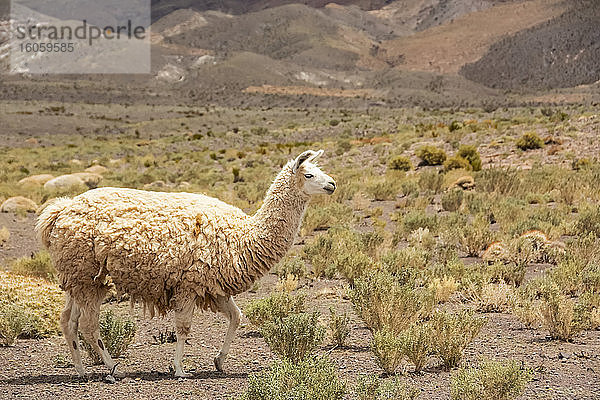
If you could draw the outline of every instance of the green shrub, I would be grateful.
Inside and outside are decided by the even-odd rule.
[[[457,235],[459,246],[468,256],[479,256],[479,253],[485,249],[494,239],[494,234],[490,229],[490,225],[488,220],[485,215],[478,215],[471,222],[463,226],[463,228],[458,230]]]
[[[50,282],[57,282],[57,273],[53,265],[48,252],[44,250],[45,251],[40,251],[34,254],[30,257],[23,257],[16,260],[11,264],[11,272],[14,274],[25,276],[37,277],[45,279]]]
[[[330,311],[329,330],[331,339],[334,344],[340,347],[343,347],[350,333],[350,319],[346,313],[342,314],[336,313],[334,309],[330,306]]]
[[[480,156],[475,146],[467,145],[461,145],[457,153],[457,156],[466,159],[469,163],[473,171],[480,171],[482,166]]]
[[[394,170],[409,171],[413,169],[413,166],[411,161],[410,158],[403,156],[395,156],[390,159],[389,163],[389,167]]]
[[[304,311],[304,304],[305,298],[304,294],[299,294],[293,295],[286,292],[272,292],[269,296],[262,299],[253,300],[245,308],[244,313],[251,323],[258,328],[262,327],[265,323],[284,318],[293,313],[300,313]]]
[[[591,167],[592,166],[592,162],[587,158],[581,158],[577,159],[572,160],[572,169],[577,171],[587,169]]]
[[[525,132],[516,142],[516,146],[520,149],[525,151],[532,149],[538,149],[544,146],[544,141],[540,138],[538,134],[534,132]]]
[[[372,196],[373,199],[377,201],[382,201],[391,200],[395,199],[398,194],[400,188],[399,185],[399,181],[397,180],[390,181],[389,179],[383,178],[367,183],[366,188],[365,187],[367,193]]]
[[[439,193],[443,186],[444,180],[444,176],[434,169],[430,171],[424,171],[419,174],[418,181],[418,185],[421,190],[434,193]]]
[[[335,367],[326,357],[310,357],[297,363],[292,362],[288,360],[276,361],[269,366],[267,370],[249,377],[247,390],[242,397],[243,400],[294,400],[298,399],[315,400],[343,400],[346,394],[345,384],[337,376]]]
[[[589,206],[585,208],[579,213],[576,224],[576,230],[585,234],[589,233],[593,233],[596,237],[600,237],[600,206]]]
[[[403,358],[403,355],[401,349],[401,341],[394,333],[385,327],[377,331],[373,334],[372,349],[378,364],[387,374],[395,374],[395,373]]]
[[[332,203],[324,206],[311,206],[308,208],[303,221],[301,232],[302,235],[306,235],[318,230],[326,230],[335,225],[338,226],[348,226],[353,220],[353,215],[352,210],[349,206],[338,203]]]
[[[375,375],[361,375],[358,379],[355,387],[353,391],[354,393],[353,399],[358,400],[416,400],[420,393],[420,390],[416,388],[407,386],[406,384],[402,383],[400,377],[394,377],[390,379],[384,380]]]
[[[531,380],[532,376],[531,371],[522,367],[521,363],[514,361],[486,361],[478,368],[462,368],[453,375],[451,379],[451,400],[509,400],[517,398],[523,391],[526,385]]]
[[[401,225],[402,231],[407,234],[412,232],[420,228],[427,229],[431,232],[437,232],[439,225],[439,221],[436,215],[428,215],[425,211],[419,210],[411,210],[402,217],[400,221]]]
[[[304,277],[306,274],[306,266],[304,261],[299,257],[285,257],[281,262],[277,264],[275,268],[275,272],[280,278],[284,278],[290,275],[300,278]]]
[[[583,328],[576,317],[575,310],[576,303],[571,299],[561,293],[558,286],[552,286],[542,294],[542,301],[540,307],[540,311],[542,318],[542,324],[548,330],[551,337],[562,341],[570,341],[574,335],[581,331]]]
[[[434,314],[431,320],[433,331],[433,345],[435,353],[441,358],[445,369],[450,369],[458,365],[463,355],[464,350],[478,334],[481,329],[486,322],[485,318],[476,317],[472,311],[463,310],[456,313],[452,313],[444,311],[439,311]]]
[[[430,145],[425,145],[427,146],[422,146],[416,150],[416,155],[423,160],[425,165],[442,165],[447,158],[446,154],[444,150]]]
[[[31,330],[31,322],[28,313],[19,305],[2,302],[0,305],[0,345],[7,346],[11,346],[16,342],[17,338],[23,335],[27,335]]]
[[[332,228],[324,235],[320,235],[303,247],[303,258],[312,264],[314,276],[332,278],[339,272],[351,283],[359,276],[373,267],[374,263],[373,259],[379,246],[383,243],[383,237],[377,233],[361,233],[345,228]]]
[[[464,195],[464,191],[459,188],[454,188],[443,194],[441,200],[442,208],[447,211],[453,212],[458,210],[462,204]]]
[[[122,318],[114,314],[112,310],[108,310],[100,314],[99,325],[100,336],[106,349],[112,357],[117,358],[124,354],[127,349],[134,339],[136,331],[136,325],[134,321],[128,318]],[[100,363],[101,360],[100,355],[96,353],[88,343],[84,339],[83,346],[84,348],[95,363]]]
[[[265,322],[261,329],[261,333],[272,352],[276,353],[283,359],[289,360],[296,363],[304,359],[315,351],[323,340],[325,329],[318,323],[319,313],[317,311],[310,313],[305,313],[291,314],[283,318]]]
[[[396,276],[385,270],[368,271],[355,281],[355,285],[350,292],[350,298],[358,314],[369,328],[373,331],[377,331],[386,327],[394,333],[398,333],[423,317],[430,315],[434,304],[434,292],[426,288],[415,287],[414,282],[406,283],[400,281]]]
[[[457,155],[447,159],[444,163],[444,171],[448,171],[456,169],[461,169],[470,170],[472,169],[471,165],[467,159]]]
[[[415,372],[419,372],[426,366],[428,358],[433,352],[432,349],[432,328],[430,324],[422,322],[418,322],[408,327],[405,331],[400,332],[398,336],[401,354],[408,358],[408,359],[415,367]]]

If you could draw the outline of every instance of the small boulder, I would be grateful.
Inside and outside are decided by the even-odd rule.
[[[43,185],[50,180],[54,178],[54,176],[50,174],[37,174],[39,175],[34,175],[24,178],[19,181],[18,180],[18,184],[23,185],[42,186]]]
[[[468,190],[474,188],[475,186],[475,182],[473,177],[469,176],[464,176],[459,178],[451,185],[450,186],[451,188],[456,187],[458,187],[464,190]]]
[[[167,187],[168,186],[165,182],[161,180],[157,180],[157,181],[152,182],[144,185],[143,188],[146,189],[162,189]]]
[[[12,197],[3,202],[0,208],[0,212],[35,212],[38,208],[37,204],[33,201],[27,198],[20,196],[15,196],[17,197]]]
[[[85,169],[85,171],[91,173],[100,175],[105,173],[109,171],[108,168],[105,167],[101,165],[94,165]]]
[[[75,175],[71,174],[62,175],[52,179],[48,181],[44,184],[44,189],[49,190],[62,190],[69,189],[73,187],[81,186],[85,186],[84,181],[79,177]]]
[[[91,189],[96,188],[100,182],[103,178],[102,176],[96,173],[86,172],[79,172],[77,173],[73,173],[72,175],[77,177],[81,179],[86,186]]]

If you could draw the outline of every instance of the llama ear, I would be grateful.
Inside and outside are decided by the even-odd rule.
[[[292,168],[292,173],[296,173],[300,166],[306,161],[310,159],[313,159],[317,153],[311,150],[307,150],[299,155],[296,159]]]
[[[321,156],[324,152],[325,151],[321,149],[316,152],[312,152],[314,153],[309,159],[309,161],[313,162],[314,161]]]

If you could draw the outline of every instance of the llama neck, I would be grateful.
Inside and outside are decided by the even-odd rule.
[[[298,189],[295,178],[292,173],[292,164],[288,163],[276,178],[267,193],[262,206],[252,218],[252,226],[253,238],[256,244],[265,249],[274,256],[274,263],[278,262],[291,247],[299,229],[309,198],[305,193]]]
[[[299,190],[296,184],[296,178],[292,173],[292,164],[288,163],[279,174],[268,191],[262,206],[248,221],[248,230],[244,240],[241,255],[242,267],[237,280],[240,284],[234,286],[238,287],[237,293],[245,290],[250,287],[253,282],[259,279],[271,269],[276,263],[280,261],[292,245],[300,226],[308,202],[309,196]]]

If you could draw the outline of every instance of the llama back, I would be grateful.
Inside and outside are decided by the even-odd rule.
[[[227,256],[226,252],[215,253],[215,245],[224,245],[227,240],[232,239],[231,230],[248,217],[241,210],[211,197],[186,193],[146,192],[132,189],[102,188],[89,191],[72,199],[65,199],[52,203],[42,214],[38,223],[40,235],[54,262],[64,290],[74,296],[91,288],[104,291],[104,283],[109,275],[119,292],[130,294],[132,299],[156,307],[161,313],[169,309],[172,298],[181,290],[181,282],[191,279],[199,289],[214,286],[220,272],[212,267],[218,264],[216,258]]]

